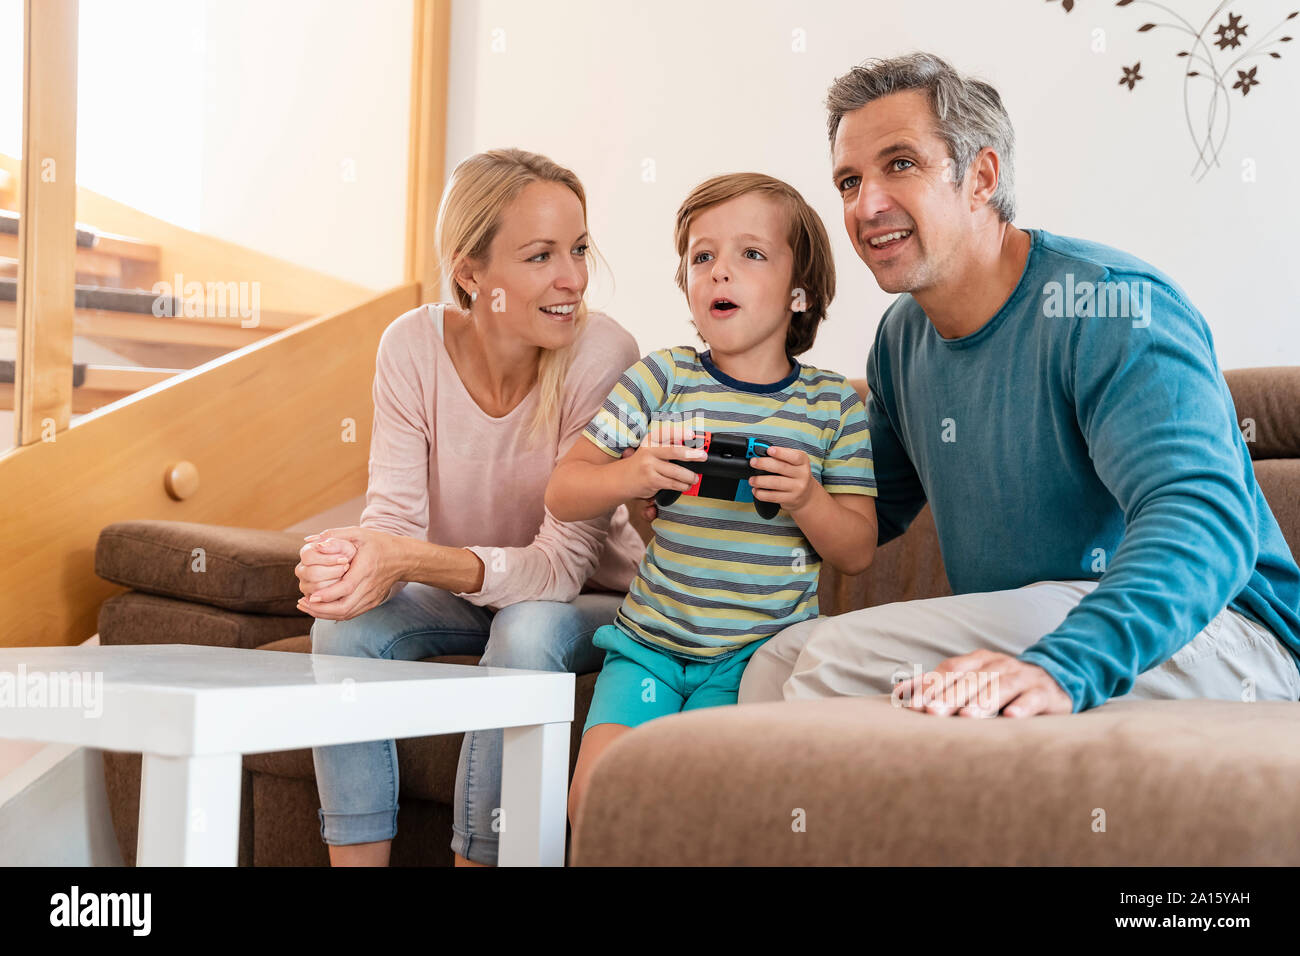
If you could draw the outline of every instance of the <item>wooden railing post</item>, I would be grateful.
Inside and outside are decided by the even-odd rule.
[[[17,308],[17,344],[15,368],[15,447],[50,439],[69,427],[72,406],[76,216],[76,125],[78,0],[24,0],[24,82]]]

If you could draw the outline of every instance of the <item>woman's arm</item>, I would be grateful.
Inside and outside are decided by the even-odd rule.
[[[482,588],[485,575],[485,564],[473,551],[466,548],[455,548],[402,537],[399,541],[400,555],[400,580],[422,583],[455,593],[478,592]]]

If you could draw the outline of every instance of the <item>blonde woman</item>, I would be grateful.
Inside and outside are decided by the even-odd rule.
[[[380,339],[374,385],[375,415],[366,503],[358,528],[331,529],[310,537],[297,570],[304,597],[299,606],[317,619],[312,626],[313,653],[409,660],[449,654],[482,654],[482,665],[580,672],[598,671],[604,652],[592,645],[592,633],[613,620],[645,548],[624,504],[592,521],[560,523],[544,507],[549,474],[639,352],[635,339],[608,316],[585,309],[588,241],[585,193],[575,174],[536,154],[508,148],[477,154],[457,166],[442,199],[436,241],[456,302],[423,305],[395,319]],[[397,826],[398,770],[394,740],[314,748],[322,835],[334,865],[386,865]],[[498,849],[491,811],[500,805],[501,730],[466,734],[456,775],[452,847],[458,865],[495,863]]]

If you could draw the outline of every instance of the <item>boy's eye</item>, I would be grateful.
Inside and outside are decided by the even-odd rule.
[[[713,254],[706,252],[699,252],[692,259],[692,264],[699,264],[705,256],[710,256]],[[748,256],[751,252],[756,254],[760,260],[764,260],[765,258],[764,254],[759,250],[751,248],[746,250],[744,255]]]
[[[915,165],[911,160],[899,158],[892,161],[891,166],[897,171],[905,171],[902,169],[898,169],[896,164],[905,163],[909,167]]]

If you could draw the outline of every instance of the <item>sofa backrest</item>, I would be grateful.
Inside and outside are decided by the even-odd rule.
[[[1247,439],[1257,480],[1293,554],[1300,555],[1300,366],[1237,369],[1225,372],[1225,379],[1232,393],[1237,419]]]
[[[1225,378],[1233,397],[1237,420],[1247,440],[1257,480],[1293,554],[1300,555],[1300,366],[1237,369],[1225,372]],[[869,606],[950,594],[931,511],[927,505],[904,534],[878,550],[873,566],[861,575],[843,575],[824,565],[819,586],[821,614],[834,614]],[[849,379],[865,402],[868,390],[865,379]]]

